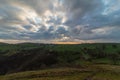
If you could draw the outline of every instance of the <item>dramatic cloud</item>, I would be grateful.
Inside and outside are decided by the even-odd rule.
[[[120,5],[120,0],[0,0],[0,42],[8,42],[13,43],[15,40],[15,44],[17,42],[26,42],[24,41],[31,42],[42,42],[46,43],[55,42],[104,42],[120,42],[120,36],[119,38],[120,32]]]

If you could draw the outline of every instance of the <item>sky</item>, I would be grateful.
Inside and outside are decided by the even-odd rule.
[[[13,43],[31,42],[40,43],[86,43],[105,42],[115,42],[119,43],[120,41],[120,0],[0,0],[0,42]]]

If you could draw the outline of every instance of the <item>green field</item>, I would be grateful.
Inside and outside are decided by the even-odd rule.
[[[20,72],[18,73],[8,74],[4,76],[0,76],[0,80],[120,80],[120,68],[119,66],[111,65],[89,65],[88,67],[80,68],[70,68],[66,67],[62,68],[57,68],[44,70],[34,71]]]
[[[45,44],[25,43],[19,44],[7,44],[1,43],[0,46],[0,80],[120,80],[120,44],[118,43],[104,43],[86,44],[67,45]]]

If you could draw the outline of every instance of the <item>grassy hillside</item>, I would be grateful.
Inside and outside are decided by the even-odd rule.
[[[36,71],[30,71],[17,73],[5,75],[6,76],[0,76],[0,80],[120,80],[120,68],[119,66],[109,65],[89,65],[89,67],[85,66],[87,67],[82,68],[78,67],[80,68],[66,68],[68,67],[61,68],[57,68],[44,70]]]
[[[67,80],[74,80],[72,79],[79,80],[118,80],[120,79],[119,75],[120,71],[120,44],[114,43],[106,43],[86,44],[67,45],[43,44],[28,43],[16,44],[7,44],[1,43],[0,46],[0,74],[2,75],[0,80],[62,80],[60,79]],[[91,79],[86,79],[89,78]]]

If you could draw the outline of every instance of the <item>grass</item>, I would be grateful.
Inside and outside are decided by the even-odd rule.
[[[12,74],[8,74],[3,76],[0,76],[0,80],[86,80],[84,79],[88,80],[86,79],[93,80],[120,80],[120,66],[110,65],[91,65],[87,66],[83,68],[69,68],[65,67],[67,68],[62,67],[64,68],[59,68],[49,69],[37,71],[29,71],[16,73]]]
[[[120,74],[116,73],[113,73],[107,72],[105,73],[100,73],[96,74],[93,78],[93,80],[120,80]]]
[[[113,62],[109,59],[105,58],[100,58],[102,59],[96,59],[92,61],[93,63],[102,64],[111,64]]]
[[[81,71],[82,73],[81,72],[82,75],[81,76],[82,78],[84,74],[87,74],[82,72],[87,72],[85,71],[80,69],[72,68],[59,68],[57,69],[52,69],[37,71],[30,71],[26,72],[16,73],[8,75],[3,76],[2,75],[0,79],[5,80],[16,80],[14,79],[21,80],[25,80],[23,79],[27,80],[32,79],[30,80],[39,79],[43,80],[44,78],[44,80],[57,79],[55,80],[59,79],[66,78],[66,79],[73,76],[77,76],[75,75],[80,73]]]
[[[1,44],[2,47],[0,47],[1,55],[3,54],[5,56],[10,56],[14,54],[19,53],[20,50],[28,50],[29,52],[29,49],[38,48],[38,50],[41,46],[41,49],[44,48],[48,50],[57,52],[59,62],[58,66],[59,64],[63,65],[62,64],[66,65],[69,64],[69,63],[73,65],[72,68],[68,67],[64,67],[49,69],[42,70],[36,71],[29,71],[16,73],[3,75],[0,76],[0,80],[120,80],[120,65],[112,65],[113,63],[112,59],[107,57],[99,58],[92,58],[89,54],[85,54],[87,53],[85,48],[89,49],[93,49],[90,53],[95,53],[93,52],[99,53],[98,52],[97,50],[100,50],[107,54],[113,54],[117,53],[120,54],[120,44],[115,44],[118,46],[115,48],[114,49],[113,44],[89,44],[73,45],[44,45],[28,44],[8,45],[10,44]],[[103,48],[103,45],[106,45],[106,47],[105,49],[101,49]],[[79,65],[79,67],[76,67],[76,65]],[[93,51],[95,49],[96,49],[95,51]],[[88,60],[91,59],[91,61]],[[82,54],[82,59],[81,57]],[[120,64],[120,59],[119,62]],[[102,54],[101,52],[100,54]],[[5,53],[7,54],[4,54]]]

